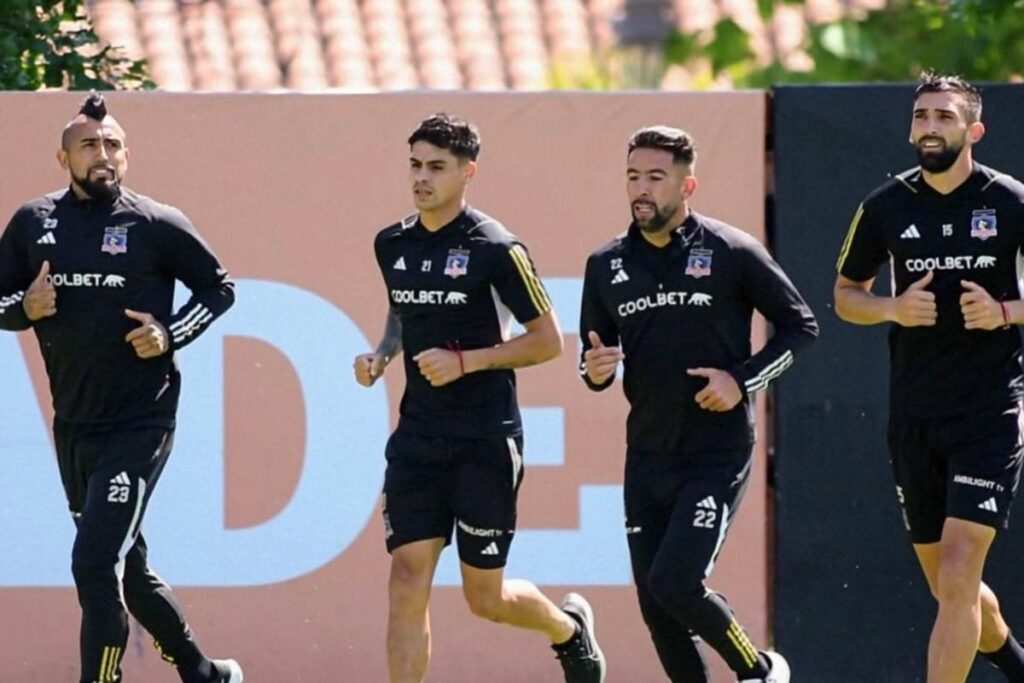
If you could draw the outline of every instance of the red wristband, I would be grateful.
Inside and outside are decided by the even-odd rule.
[[[1004,324],[1003,327],[1006,328],[1010,327],[1010,320],[1007,307],[1005,302],[999,301]]]
[[[464,362],[462,352],[459,344],[456,340],[456,342],[449,342],[447,345],[448,349],[456,354],[459,362],[460,372],[460,377],[465,376],[466,372],[465,373]]]

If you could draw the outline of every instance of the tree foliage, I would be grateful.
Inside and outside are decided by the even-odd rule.
[[[127,59],[119,48],[103,44],[89,22],[84,0],[0,0],[0,90],[37,90],[43,88],[58,88],[78,90],[97,89],[134,89],[155,87],[146,75],[144,61]]]
[[[757,62],[748,37],[731,19],[723,19],[709,33],[673,34],[665,45],[666,64],[682,64],[700,56],[709,59],[714,77],[726,72],[739,87],[765,87],[782,82],[902,81],[915,79],[922,69],[928,68],[947,73],[959,73],[972,80],[1004,81],[1024,76],[1024,0],[889,0],[885,8],[869,11],[862,16],[851,15],[832,22],[811,26],[802,48],[814,60],[811,70],[795,70],[787,67],[777,58],[766,66]],[[793,0],[757,0],[762,19],[770,25],[778,3],[802,4]]]

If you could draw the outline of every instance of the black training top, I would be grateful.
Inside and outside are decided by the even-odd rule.
[[[755,439],[750,395],[764,388],[790,366],[794,354],[812,342],[818,331],[814,316],[787,276],[759,242],[742,230],[692,212],[663,249],[648,243],[636,225],[592,254],[587,262],[580,322],[580,335],[584,352],[591,347],[587,332],[595,331],[605,345],[621,345],[624,356],[624,392],[631,406],[627,424],[627,442],[630,450],[663,453],[685,453],[747,446]],[[711,412],[700,408],[693,398],[708,383],[706,378],[687,375],[687,369],[704,367],[726,370],[735,378],[744,395],[741,403],[728,412]],[[759,352],[751,356],[751,317],[756,308],[775,326],[775,334]],[[587,378],[581,356],[580,374],[591,389],[602,390],[613,384],[614,376],[602,385],[595,385]]]
[[[926,289],[936,295],[937,325],[906,328],[894,323],[889,332],[891,365],[890,406],[893,413],[920,416],[948,416],[983,410],[1005,410],[1022,398],[1021,338],[1015,326],[990,331],[965,329],[959,301],[965,290],[960,281],[974,281],[999,301],[1020,299],[1018,258],[1024,239],[1024,186],[1019,181],[976,163],[968,179],[947,196],[938,192],[925,182],[918,167],[896,176],[868,196],[857,210],[839,256],[837,268],[840,275],[860,283],[874,278],[883,262],[891,261],[894,297],[904,292],[909,285],[932,271],[935,277]]]
[[[463,438],[483,438],[520,435],[521,426],[513,370],[489,370],[472,373],[442,387],[432,387],[422,375],[412,357],[429,348],[459,348],[463,350],[491,347],[509,339],[511,317],[525,324],[551,311],[552,305],[523,244],[499,222],[477,210],[468,207],[451,222],[434,233],[426,229],[415,215],[379,232],[374,243],[375,254],[387,288],[390,306],[401,322],[407,386],[401,404],[398,430],[417,434]]]
[[[173,350],[189,344],[234,302],[233,282],[187,218],[178,210],[122,187],[118,198],[105,202],[79,200],[71,190],[50,193],[20,206],[0,237],[0,330],[34,329],[48,373],[56,418],[69,423],[95,425],[141,422],[167,426],[173,423],[180,387],[180,377],[173,359]],[[141,323],[125,316],[125,309],[152,314],[168,331],[170,351],[157,358],[139,359],[125,336]],[[57,314],[32,323],[25,315],[22,299],[46,260],[50,265],[50,280],[57,292]],[[181,280],[192,292],[192,297],[176,314],[171,310],[175,280]]]

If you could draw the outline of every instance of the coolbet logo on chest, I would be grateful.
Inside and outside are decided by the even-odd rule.
[[[48,275],[47,280],[55,287],[98,287],[121,288],[125,286],[126,281],[123,276],[111,274],[106,275],[98,273],[73,273],[71,274],[59,273]]]
[[[712,295],[700,292],[670,291],[672,292],[660,292],[620,304],[617,309],[620,316],[624,317],[650,309],[665,306],[711,306],[713,299]]]
[[[989,255],[974,256],[968,255],[919,258],[908,259],[905,262],[905,267],[910,272],[923,272],[931,270],[964,270],[993,268],[996,264],[996,257]]]
[[[442,290],[407,290],[393,289],[390,293],[393,302],[400,304],[455,305],[467,304],[468,298],[466,293],[453,291],[447,293]]]

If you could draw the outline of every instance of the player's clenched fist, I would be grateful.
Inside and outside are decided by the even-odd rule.
[[[361,385],[367,387],[372,386],[379,377],[382,376],[387,365],[387,360],[381,353],[364,353],[356,356],[353,363],[353,368],[356,381]]]
[[[433,387],[439,387],[450,383],[460,378],[466,373],[461,356],[459,352],[437,348],[431,348],[417,354],[413,359],[417,364],[421,374]]]

